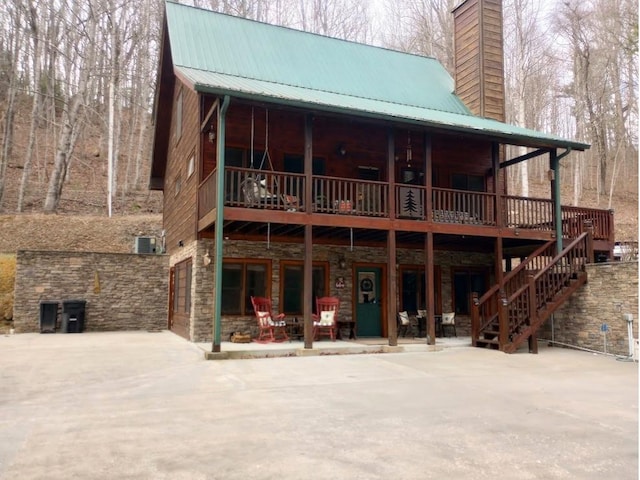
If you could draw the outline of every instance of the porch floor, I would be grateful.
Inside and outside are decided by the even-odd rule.
[[[204,352],[206,359],[243,359],[300,356],[355,354],[386,353],[421,352],[434,352],[449,348],[462,347],[471,347],[471,337],[437,337],[435,345],[426,345],[426,338],[398,338],[398,347],[389,347],[387,338],[373,337],[368,337],[355,340],[340,340],[332,341],[323,339],[313,343],[313,349],[304,349],[304,341],[292,341],[277,343],[243,343],[221,342],[221,352],[216,354],[211,353],[212,342],[200,342],[195,344]]]

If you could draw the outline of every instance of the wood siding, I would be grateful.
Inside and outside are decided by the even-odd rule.
[[[389,178],[387,155],[387,125],[365,122],[335,116],[318,116],[313,119],[313,157],[324,163],[324,176],[356,180],[363,171],[377,171],[382,182]],[[436,171],[434,186],[450,187],[450,173],[466,173],[485,176],[491,168],[491,142],[458,135],[433,134],[433,166]],[[253,119],[253,148],[255,157],[254,168],[258,168],[267,143],[266,112],[265,107],[232,102],[227,112],[226,141],[227,147],[244,149],[247,153],[247,163],[252,144],[252,115]],[[274,170],[283,172],[285,156],[302,156],[304,151],[304,116],[296,112],[269,108],[268,153]],[[394,130],[395,156],[395,177],[400,184],[402,170],[409,167],[425,172],[424,131],[411,127],[403,128],[397,126]],[[203,141],[202,181],[212,172],[216,165],[215,145]],[[410,139],[411,145],[411,161],[407,162],[407,147]],[[339,147],[344,147],[345,154],[339,153]],[[270,169],[265,163],[264,169]]]
[[[170,131],[166,170],[164,178],[164,227],[167,233],[166,244],[168,253],[174,252],[178,247],[180,240],[185,244],[196,239],[197,219],[196,201],[197,197],[198,177],[197,172],[187,177],[187,168],[190,155],[195,155],[196,166],[198,165],[200,136],[199,115],[199,96],[176,79],[173,99],[173,114],[171,118],[175,118],[176,101],[181,93],[183,102],[182,111],[182,134],[178,136],[176,132],[176,121],[172,122]],[[176,192],[176,183],[179,179],[180,185],[180,191]]]
[[[454,11],[455,39],[455,71],[456,93],[474,114],[484,117],[504,121],[504,77],[502,4],[501,0],[467,0]]]

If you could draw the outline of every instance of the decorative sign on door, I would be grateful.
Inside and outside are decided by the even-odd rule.
[[[376,303],[375,292],[375,272],[358,272],[358,303]]]

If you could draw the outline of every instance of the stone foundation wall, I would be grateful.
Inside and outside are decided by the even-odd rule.
[[[17,257],[16,280],[14,294],[14,327],[17,332],[40,332],[40,301],[86,300],[85,331],[154,330],[167,329],[168,285],[169,275],[168,256],[103,253],[33,251],[18,251]],[[58,315],[58,327],[62,316]]]
[[[602,352],[605,348],[605,336],[602,330],[602,325],[607,323],[608,329],[606,336],[607,352],[625,356],[629,353],[627,321],[622,317],[626,313],[633,313],[633,326],[634,338],[638,338],[638,262],[613,262],[587,265],[588,282],[577,291],[554,315],[553,321],[547,321],[539,333],[541,339],[553,339],[558,342]]]

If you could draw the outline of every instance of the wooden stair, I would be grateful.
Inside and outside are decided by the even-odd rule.
[[[495,285],[481,297],[473,294],[472,325],[472,345],[500,350],[506,353],[513,353],[526,341],[530,341],[530,346],[535,345],[536,333],[551,315],[581,286],[587,281],[585,265],[593,261],[593,246],[590,232],[585,232],[575,239],[560,253],[555,255],[555,242],[549,242],[535,251],[515,269],[507,274],[500,283]],[[534,346],[530,351],[538,351]]]

